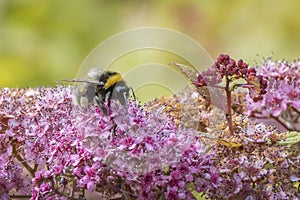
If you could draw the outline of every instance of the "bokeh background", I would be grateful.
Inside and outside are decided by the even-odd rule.
[[[113,35],[129,29],[147,26],[152,26],[172,29],[188,35],[201,44],[214,59],[221,53],[228,53],[236,59],[241,58],[251,64],[262,61],[262,57],[270,56],[273,52],[274,59],[284,59],[291,60],[300,58],[300,1],[294,0],[267,0],[263,1],[257,0],[246,1],[234,0],[148,0],[109,0],[67,0],[63,1],[59,0],[44,1],[34,0],[0,0],[0,87],[19,87],[54,86],[56,80],[75,77],[78,70],[85,57],[101,42]]]

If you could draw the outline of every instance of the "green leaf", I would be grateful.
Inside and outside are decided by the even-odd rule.
[[[300,182],[298,181],[297,181],[293,183],[293,186],[297,188],[298,188],[299,191],[300,186]]]
[[[206,200],[205,196],[206,195],[201,192],[200,193],[195,190],[195,185],[192,183],[188,183],[187,186],[188,190],[190,190],[193,196],[198,200]]]
[[[288,146],[289,147],[294,145],[300,142],[300,132],[294,131],[290,131],[292,132],[286,132],[282,133],[284,134],[288,137],[284,140],[282,140],[277,143],[280,145]]]

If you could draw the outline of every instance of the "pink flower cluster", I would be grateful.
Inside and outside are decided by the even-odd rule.
[[[90,105],[84,108],[72,106],[73,87],[58,86],[54,88],[18,89],[0,89],[0,199],[7,200],[22,194],[33,200],[44,199],[85,199],[87,191],[94,194],[102,194],[96,198],[110,199],[114,198],[125,199],[196,199],[201,194],[212,199],[298,199],[300,194],[294,183],[300,180],[300,151],[293,147],[281,146],[277,143],[286,138],[275,129],[261,124],[250,123],[246,115],[231,114],[231,92],[234,87],[249,87],[250,94],[253,92],[257,98],[262,99],[263,106],[259,107],[251,97],[253,111],[268,115],[278,116],[275,111],[281,112],[290,107],[296,115],[299,107],[299,76],[298,63],[289,64],[268,62],[257,72],[242,61],[237,62],[222,54],[212,68],[198,76],[196,86],[206,86],[211,80],[218,84],[222,78],[228,79],[224,88],[227,93],[228,112],[231,116],[232,131],[228,130],[224,116],[210,104],[201,103],[196,112],[202,113],[202,121],[208,121],[200,126],[205,133],[183,126],[180,116],[175,123],[176,114],[171,117],[172,109],[161,115],[162,110],[140,105],[137,101],[130,100],[127,106],[122,106],[116,101],[111,102],[107,115],[103,114],[101,108]],[[173,97],[171,105],[181,107],[175,103],[185,96],[189,98],[192,94],[187,92]],[[247,83],[238,85],[233,80],[243,78]],[[213,81],[215,75],[220,78]],[[276,96],[276,90],[282,96]],[[235,84],[229,88],[229,83]],[[213,127],[207,127],[209,123]]]
[[[300,130],[299,122],[300,110],[300,61],[286,62],[288,61],[280,61],[274,62],[269,58],[264,61],[262,65],[258,67],[258,74],[264,77],[268,81],[267,92],[263,97],[261,102],[254,102],[248,95],[246,98],[247,112],[246,112],[249,116],[257,118],[271,118],[282,127],[286,130]]]
[[[0,195],[2,199],[8,199],[10,194],[12,198],[17,191],[30,196],[32,188],[32,179],[37,171],[46,167],[52,152],[52,144],[61,130],[70,120],[71,102],[69,98],[71,92],[71,88],[64,88],[61,86],[56,88],[22,89],[11,89],[5,88],[1,90],[0,101],[0,120],[1,124],[0,139],[1,150],[0,159],[1,178],[0,179]]]
[[[204,192],[208,189],[216,189],[220,184],[221,180],[211,158],[213,154],[207,154],[205,146],[197,135],[193,134],[192,130],[182,130],[176,127],[171,119],[165,117],[161,118],[158,114],[148,112],[136,102],[130,102],[128,107],[123,107],[112,101],[111,111],[108,116],[102,114],[101,109],[92,105],[84,109],[74,108],[71,103],[72,88],[57,86],[56,88],[20,89],[3,89],[0,101],[1,121],[1,159],[0,166],[1,172],[0,195],[3,200],[18,195],[14,192],[22,191],[33,199],[78,199],[83,198],[83,190],[97,191],[110,197],[117,194],[136,199],[153,199],[165,197],[169,199],[194,199],[190,188],[186,185],[191,182],[198,192]]]
[[[268,80],[267,92],[262,101],[258,103],[254,102],[249,98],[247,99],[249,107],[248,108],[250,114],[260,114],[263,116],[271,116],[278,117],[282,112],[286,111],[289,107],[298,110],[300,107],[300,61],[295,61],[290,63],[286,61],[282,61],[274,62],[270,59],[267,59],[262,65],[258,67],[258,74]]]

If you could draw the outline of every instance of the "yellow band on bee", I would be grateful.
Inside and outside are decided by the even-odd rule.
[[[122,76],[119,74],[115,74],[108,78],[104,86],[104,89],[107,89],[115,84],[121,80],[122,80]]]

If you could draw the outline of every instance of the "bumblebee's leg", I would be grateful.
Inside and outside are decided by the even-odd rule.
[[[105,96],[105,100],[107,103],[108,107],[110,107],[110,105],[112,97],[112,91],[110,90],[109,89]]]
[[[110,90],[108,91],[107,92],[103,98],[103,103],[102,110],[105,115],[108,115],[108,109],[110,109],[110,104],[112,92]],[[107,102],[107,107],[105,106],[105,102]]]
[[[134,100],[136,100],[136,97],[134,91],[132,87],[129,88],[131,89]]]
[[[109,91],[105,96],[101,96],[96,94],[95,97],[95,102],[101,109],[103,113],[103,114],[107,116],[108,115],[108,111],[105,105],[106,100],[108,93],[110,93]],[[108,103],[108,108],[109,106],[109,101]]]

